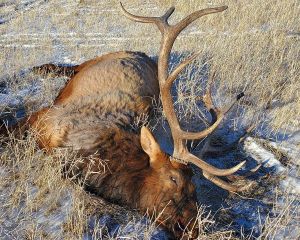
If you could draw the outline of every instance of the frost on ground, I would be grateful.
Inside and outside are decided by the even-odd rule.
[[[262,164],[261,169],[251,179],[260,182],[258,193],[248,196],[230,195],[201,177],[200,173],[195,169],[196,174],[193,180],[197,187],[199,204],[208,206],[207,211],[212,211],[221,222],[226,222],[219,228],[227,228],[241,233],[258,237],[265,232],[264,224],[269,222],[273,224],[272,219],[283,218],[270,234],[276,239],[296,239],[299,235],[300,230],[299,219],[300,213],[298,196],[300,196],[299,157],[300,132],[295,132],[285,137],[283,141],[274,141],[263,137],[258,133],[246,137],[239,149],[220,156],[210,156],[206,160],[210,163],[220,168],[226,168],[235,164],[242,158],[247,160],[247,166],[242,170],[241,175],[258,164]],[[62,232],[69,221],[69,215],[72,211],[73,197],[72,190],[65,189],[60,195],[57,206],[50,212],[46,207],[38,208],[32,212],[27,209],[28,205],[21,201],[13,210],[5,207],[1,208],[2,221],[1,226],[1,234],[8,239],[27,231],[28,225],[41,231],[43,236],[55,236],[60,238],[64,236]],[[92,215],[85,219],[87,227],[84,234],[84,239],[93,239],[104,235],[112,237],[117,236],[131,237],[137,239],[145,239],[145,232],[154,239],[168,239],[168,235],[162,231],[153,227],[145,217],[138,217],[134,220],[130,219],[127,223],[116,221],[114,214]],[[10,106],[16,116],[24,117],[25,108],[19,110],[18,106],[26,105],[26,101],[39,102],[42,107],[43,98],[39,98],[42,94],[41,88],[34,85],[13,92],[7,87],[2,87],[0,106],[3,109]],[[166,152],[172,152],[170,135],[165,128],[156,127],[156,135],[163,148]],[[230,143],[236,139],[242,132],[234,131],[224,124],[216,134],[222,137],[222,142]],[[27,187],[26,200],[28,202],[35,197],[38,191],[35,185],[29,182]],[[1,202],[10,202],[7,198],[11,196],[7,191],[12,191],[11,186],[5,187],[1,188]],[[6,167],[1,169],[1,177],[6,178],[10,172]],[[1,119],[8,119],[8,123],[15,118],[2,112]],[[64,82],[59,78],[54,78],[50,81],[57,81],[62,87]],[[284,219],[289,215],[289,220]],[[46,80],[41,78],[40,82]],[[28,73],[30,77],[34,75]]]
[[[28,186],[27,198],[24,202],[20,202],[13,207],[13,209],[7,204],[12,200],[10,191],[16,190],[18,186],[1,186],[1,193],[0,198],[2,203],[7,203],[1,206],[1,214],[2,216],[0,230],[0,239],[21,239],[30,236],[30,231],[43,231],[41,235],[45,238],[51,233],[55,233],[54,236],[60,236],[63,224],[66,222],[68,214],[71,208],[71,200],[68,191],[61,194],[59,202],[61,205],[52,211],[49,211],[48,206],[33,210],[28,208],[28,203],[32,201],[36,198],[38,190],[36,186]],[[9,175],[9,171],[3,167],[1,169],[1,181],[3,182]]]
[[[221,143],[232,143],[252,120],[256,123],[256,128],[236,150],[217,156],[207,156],[205,160],[220,168],[227,168],[245,159],[248,165],[238,173],[242,176],[259,163],[263,165],[250,179],[258,183],[257,191],[248,195],[229,194],[203,178],[197,168],[193,180],[197,188],[199,205],[204,205],[213,216],[214,224],[208,228],[208,232],[233,230],[237,239],[248,235],[260,239],[298,239],[300,235],[300,212],[299,208],[300,182],[300,128],[299,41],[299,1],[274,1],[273,8],[267,2],[253,1],[246,4],[228,0],[229,9],[223,15],[203,18],[181,34],[174,50],[186,53],[193,48],[203,51],[199,61],[195,63],[197,70],[191,68],[187,70],[187,83],[180,81],[176,83],[178,94],[175,99],[180,118],[190,120],[190,115],[196,113],[198,119],[205,121],[205,114],[197,102],[197,97],[204,90],[201,86],[207,78],[207,72],[215,70],[218,74],[214,99],[219,106],[225,106],[238,92],[245,91],[246,99],[228,119],[217,133]],[[5,0],[0,3],[0,118],[11,124],[42,107],[50,105],[67,79],[50,77],[44,78],[31,73],[30,68],[46,63],[77,64],[107,52],[123,50],[139,50],[151,55],[157,55],[160,37],[157,30],[147,25],[137,25],[122,18],[118,9],[118,1],[93,1],[59,0],[47,1],[34,0],[18,1]],[[46,194],[58,188],[64,181],[53,178],[59,176],[59,166],[50,178],[45,191],[39,185],[39,174],[34,174],[38,181],[18,173],[16,166],[4,163],[0,170],[0,202],[4,203],[0,210],[0,238],[8,239],[33,238],[76,239],[79,235],[85,239],[106,239],[119,237],[134,239],[168,239],[167,233],[151,225],[147,219],[126,209],[104,203],[84,194],[82,189],[69,182],[57,195]],[[211,7],[211,1],[168,1],[168,5],[157,1],[124,1],[130,11],[154,15],[162,12],[160,5],[165,9],[173,2],[177,7],[174,20],[204,6]],[[160,144],[166,152],[172,153],[170,134],[162,119],[158,119],[154,127]],[[34,148],[36,159],[45,160],[45,156]],[[171,59],[173,66],[180,58],[176,52]],[[2,165],[6,150],[0,148]],[[83,205],[91,205],[91,210],[83,209]],[[31,179],[20,184],[17,179]],[[17,154],[12,159],[18,163]],[[37,167],[33,164],[28,169]],[[31,155],[25,156],[27,161]],[[221,5],[222,1],[214,4]],[[196,121],[195,128],[199,127]]]

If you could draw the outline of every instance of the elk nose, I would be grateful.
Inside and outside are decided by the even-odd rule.
[[[179,218],[175,227],[175,231],[181,235],[180,239],[195,239],[198,237],[199,231],[198,225],[196,221],[196,219],[191,219],[187,222],[186,223],[187,218],[182,217],[184,218]]]

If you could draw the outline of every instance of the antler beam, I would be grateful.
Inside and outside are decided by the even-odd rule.
[[[229,169],[220,169],[210,165],[201,159],[190,153],[187,149],[186,144],[186,140],[200,139],[206,137],[214,131],[219,125],[227,112],[231,109],[235,102],[241,98],[240,95],[224,112],[214,106],[211,94],[211,83],[214,77],[211,78],[211,81],[203,98],[203,102],[211,114],[212,118],[211,125],[205,130],[198,132],[187,132],[181,129],[180,125],[173,106],[173,100],[171,95],[171,91],[172,84],[183,69],[195,59],[200,54],[197,53],[188,58],[181,63],[169,74],[168,69],[170,55],[174,42],[181,31],[197,19],[203,16],[210,14],[224,11],[228,7],[225,6],[213,8],[209,8],[197,11],[189,15],[175,25],[171,25],[167,22],[169,18],[176,9],[172,6],[165,14],[160,17],[147,17],[130,14],[123,6],[120,2],[122,11],[127,18],[137,22],[148,23],[152,23],[156,25],[160,31],[162,35],[160,50],[158,61],[158,78],[160,87],[161,97],[164,112],[170,127],[173,138],[174,148],[173,157],[176,159],[180,159],[194,164],[203,170],[204,176],[219,186],[230,191],[239,191],[239,189],[231,185],[216,177],[217,176],[227,176],[232,174],[239,170],[245,163],[245,161]]]

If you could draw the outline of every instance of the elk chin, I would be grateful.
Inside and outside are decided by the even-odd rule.
[[[198,237],[199,231],[197,227],[196,221],[195,219],[191,219],[186,225],[181,219],[178,219],[172,228],[172,231],[176,239],[195,239]]]
[[[197,224],[196,220],[197,214],[197,209],[196,204],[188,204],[181,212],[175,213],[176,210],[172,207],[162,206],[158,204],[156,207],[149,209],[149,207],[142,208],[148,215],[150,218],[154,216],[161,215],[156,220],[156,224],[166,229],[171,234],[176,238],[173,239],[193,239],[197,238],[198,234]],[[183,237],[183,235],[190,237],[187,238]]]
[[[172,232],[174,235],[176,239],[196,239],[199,233],[197,221],[197,209],[196,204],[191,203],[187,205],[178,216],[172,219],[174,220],[170,223],[169,228]]]
[[[196,239],[198,236],[199,231],[197,227],[198,226],[196,221],[195,218],[189,219],[189,220],[181,218],[177,218],[179,219],[174,219],[174,222],[170,223],[171,224],[166,224],[166,228],[174,235],[175,239]]]

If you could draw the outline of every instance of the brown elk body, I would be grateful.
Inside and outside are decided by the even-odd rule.
[[[53,107],[44,109],[32,115],[28,120],[30,126],[38,135],[38,142],[40,147],[50,150],[56,147],[69,147],[78,151],[81,156],[93,155],[94,162],[86,161],[80,165],[81,176],[85,174],[85,183],[88,189],[110,201],[139,210],[143,213],[158,214],[163,211],[159,220],[161,224],[172,231],[179,228],[173,223],[177,222],[186,227],[197,213],[196,201],[194,187],[190,180],[191,176],[186,174],[185,166],[178,165],[169,161],[169,157],[163,152],[148,129],[143,128],[142,135],[134,131],[133,127],[135,118],[143,114],[149,114],[153,101],[159,97],[159,89],[157,77],[157,64],[143,53],[133,52],[117,52],[93,59],[78,66],[74,70],[75,74],[69,81],[56,99]],[[103,173],[102,165],[96,161],[108,160],[106,164],[109,170]]]
[[[84,149],[93,151],[91,145],[95,148],[105,145],[106,135],[111,135],[114,129],[129,129],[132,124],[135,117],[149,112],[151,105],[151,101],[159,96],[159,90],[157,78],[157,66],[151,59],[144,54],[131,52],[115,52],[86,62],[80,65],[75,68],[75,74],[64,87],[55,101],[53,107],[42,110],[32,115],[29,120],[30,127],[39,133],[39,143],[41,147],[48,149],[55,147],[65,147],[70,146],[75,150]]]
[[[216,128],[221,121],[226,111],[222,111],[213,105],[209,87],[203,99],[204,104],[212,115],[211,126],[207,129],[198,133],[188,133],[181,130],[172,105],[172,98],[170,94],[170,88],[180,71],[196,57],[192,56],[179,65],[172,73],[168,74],[168,63],[170,51],[177,36],[184,28],[199,17],[212,13],[223,11],[226,7],[206,9],[193,13],[174,26],[169,25],[167,20],[173,12],[174,7],[167,11],[162,17],[152,18],[135,16],[129,13],[122,7],[124,13],[127,17],[137,21],[156,24],[163,36],[158,65],[143,53],[133,52],[123,52],[111,53],[88,61],[72,69],[65,69],[74,74],[55,101],[53,106],[42,110],[32,115],[28,120],[29,125],[38,135],[39,146],[48,150],[58,147],[69,147],[77,151],[81,156],[86,157],[93,155],[93,160],[86,159],[80,166],[81,175],[84,176],[87,187],[104,198],[117,203],[138,209],[143,213],[161,213],[156,221],[170,230],[178,237],[186,230],[192,230],[197,214],[195,189],[191,181],[191,172],[185,164],[189,161],[201,168],[204,176],[221,187],[230,191],[243,191],[216,176],[227,176],[232,174],[240,168],[244,162],[231,169],[218,169],[189,153],[184,145],[187,139],[197,139],[206,137]],[[172,157],[163,152],[149,130],[144,126],[139,133],[132,128],[135,118],[144,114],[148,114],[152,106],[151,101],[158,98],[161,93],[163,108],[170,126],[174,142],[174,152]],[[103,159],[107,160],[108,171],[100,174]]]

